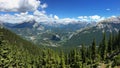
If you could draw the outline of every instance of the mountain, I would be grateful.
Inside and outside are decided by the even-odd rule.
[[[14,33],[9,30],[4,28],[1,25],[0,28],[0,68],[44,68],[42,67],[47,68],[51,66],[52,67],[59,68],[58,67],[59,64],[60,66],[60,61],[59,57],[60,58],[58,54],[51,49],[43,47],[41,48],[28,41],[27,41]],[[54,67],[56,66],[54,65],[58,66],[57,67]],[[56,57],[57,55],[57,59]]]
[[[35,21],[29,21],[29,23],[27,22],[17,24],[19,23],[14,23],[16,24],[9,23],[3,23],[4,26],[10,28],[32,28],[35,23]]]
[[[18,49],[22,49],[27,51],[31,53],[32,54],[37,54],[35,55],[39,54],[40,50],[40,48],[34,44],[22,38],[9,30],[4,28],[0,26],[0,37],[3,36],[3,40],[5,40],[7,44],[8,43],[10,46],[15,47]],[[2,35],[1,36],[1,34],[2,34]]]
[[[119,52],[120,46],[120,32],[116,35],[115,36],[111,35],[111,40],[110,37],[108,41],[107,39],[106,41],[105,36],[102,40],[101,46],[97,47],[96,48],[95,40],[91,43],[93,43],[92,46],[86,46],[82,45],[81,48],[70,49],[69,50],[67,53],[62,51],[58,52],[48,48],[40,48],[28,41],[27,41],[9,30],[2,27],[2,25],[0,25],[0,68],[84,68],[95,67],[95,68],[99,67],[103,68],[104,67],[108,67],[108,66],[112,68],[120,66],[120,50]],[[98,29],[108,28],[108,23],[100,23],[95,27],[96,29],[99,25],[104,24],[102,27]],[[52,40],[58,41],[60,40],[58,35],[54,35],[52,38]],[[117,27],[118,23],[116,24],[115,22],[114,26]],[[112,37],[114,37],[114,41],[113,39]],[[104,26],[105,24],[107,26]],[[109,25],[111,24],[110,22]],[[109,63],[108,61],[109,59]],[[112,24],[113,26],[113,23]],[[110,43],[107,43],[108,42]],[[107,46],[108,45],[110,46]]]
[[[5,23],[3,24],[4,26],[5,27],[11,30],[17,34],[23,37],[23,38],[33,42],[36,44],[41,45],[48,46],[57,47],[62,45],[63,47],[66,46],[79,46],[83,43],[87,45],[91,43],[94,38],[97,39],[97,43],[99,43],[101,41],[103,32],[105,32],[108,37],[110,33],[116,34],[119,31],[120,27],[119,28],[120,24],[120,17],[112,17],[101,21],[97,23],[97,24],[96,26],[96,22],[89,23],[85,22],[81,22],[77,23],[75,22],[67,24],[55,23],[57,22],[51,23],[46,23],[40,22],[42,23],[38,23],[35,21],[31,21],[22,23],[12,24]]]
[[[110,18],[109,18],[100,22],[95,26],[88,28],[90,27],[82,29],[77,31],[77,32],[73,34],[71,38],[68,40],[66,41],[68,42],[65,42],[64,46],[70,47],[71,46],[72,47],[77,46],[77,47],[82,45],[83,44],[90,45],[93,39],[95,38],[97,41],[97,43],[100,43],[102,39],[103,33],[105,32],[108,38],[111,33],[113,34],[117,34],[120,29],[120,17],[112,17]]]
[[[42,23],[38,23],[35,21],[28,21],[30,22],[17,23],[13,24],[9,23],[4,23],[3,26],[9,29],[19,35],[23,37],[23,38],[33,42],[36,44],[47,46],[51,46],[56,47],[60,46],[69,39],[72,34],[77,30],[87,27],[90,27],[94,25],[86,22],[83,22],[79,21],[79,23],[73,22],[68,24],[56,23],[57,22],[50,23],[46,23],[40,22]]]

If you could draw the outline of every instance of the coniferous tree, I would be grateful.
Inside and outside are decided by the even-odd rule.
[[[118,42],[119,52],[120,50],[120,31],[119,29],[118,38]]]
[[[103,37],[102,44],[101,55],[103,60],[105,60],[105,59],[107,55],[107,45],[106,34],[104,32]]]
[[[4,41],[4,37],[3,39],[4,36],[2,32],[0,32],[0,67],[5,68],[6,68],[10,66],[10,62],[11,62],[13,60],[11,59],[10,54],[10,49],[8,45],[8,43],[5,39]],[[10,60],[11,60],[11,61],[8,61]]]
[[[88,64],[91,64],[92,62],[92,57],[91,59],[92,55],[92,46],[88,46],[86,52],[87,50],[86,55],[87,59],[88,57],[87,61],[88,59]]]
[[[107,49],[109,54],[111,54],[113,49],[112,47],[113,43],[113,41],[112,37],[113,39],[112,34],[111,32],[108,42],[108,49]]]
[[[70,60],[69,57],[68,53],[65,57],[65,63],[68,67],[70,63],[69,61]]]
[[[96,52],[96,43],[95,38],[92,43],[92,48],[91,46],[92,49],[91,50],[92,52],[91,57],[93,61],[94,63],[97,57],[96,56],[97,53]]]
[[[82,63],[86,63],[86,49],[84,45],[85,44],[82,44],[81,51],[81,53]]]
[[[62,50],[60,56],[61,54],[61,61],[60,66],[61,64],[60,68],[66,68],[65,63],[65,57],[63,52]]]

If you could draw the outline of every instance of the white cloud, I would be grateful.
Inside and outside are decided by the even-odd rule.
[[[89,17],[86,16],[80,16],[77,18],[81,19],[85,18],[84,19]]]
[[[0,15],[0,21],[10,23],[21,23],[30,21],[34,20],[34,19],[33,15],[28,15],[27,11],[26,13],[23,13],[11,15],[10,14]]]
[[[92,15],[94,16],[89,16],[90,19],[95,20],[102,18],[101,17],[97,15]]]
[[[78,20],[74,18],[62,18],[64,19],[60,19],[56,20],[57,23],[64,24],[64,25],[72,23],[78,23]]]
[[[10,12],[14,12],[12,11],[16,12],[20,12],[33,11],[37,10],[38,6],[39,7],[43,9],[47,7],[47,4],[40,4],[42,3],[38,0],[0,0],[0,11]]]
[[[47,6],[46,2],[45,4],[40,4],[42,3],[38,0],[0,0],[0,11],[11,12],[21,12],[20,14],[16,14],[12,15],[8,14],[0,15],[0,21],[4,22],[13,23],[21,23],[30,21],[34,20],[39,23],[43,22],[44,23],[49,23],[51,24],[55,22],[58,23],[62,24],[77,23],[80,21],[90,21],[90,20],[94,21],[98,21],[104,19],[104,18],[97,15],[89,16],[81,16],[77,17],[80,19],[72,18],[64,18],[60,19],[57,15],[50,14],[52,15],[47,15],[45,11],[43,9],[47,7]],[[33,11],[33,14],[29,14],[28,11]],[[42,9],[41,11],[37,10],[38,8],[38,7]]]
[[[76,19],[70,18],[65,18],[60,20],[63,21],[65,23],[69,23],[76,22]]]
[[[54,19],[57,20],[60,18],[56,15],[54,15]]]
[[[37,10],[32,14],[36,16],[40,16],[44,15],[44,12],[43,11],[39,11]]]
[[[97,21],[104,20],[104,17],[98,16],[100,15],[86,16],[80,16],[77,18],[64,18],[60,19],[59,16],[55,15],[52,14],[48,15],[46,13],[43,9],[47,7],[49,5],[45,4],[47,3],[41,4],[41,1],[39,0],[0,0],[0,11],[9,12],[20,12],[22,13],[12,15],[8,14],[6,14],[0,15],[0,20],[1,22],[14,23],[19,23],[28,22],[34,20],[39,23],[42,23],[53,24],[54,22],[62,24],[76,23],[80,23],[80,21]],[[32,11],[33,11],[33,14],[30,14],[27,12]],[[42,10],[37,10],[38,8]]]
[[[97,22],[105,19],[105,17],[97,16],[99,15],[87,16],[79,16],[77,20],[77,18],[64,18],[60,19],[57,15],[51,15],[53,14],[49,15],[48,15],[42,11],[35,10],[37,11],[34,11],[33,15],[30,15],[28,12],[17,14],[12,15],[8,14],[0,15],[0,21],[2,22],[15,23],[19,23],[28,22],[34,20],[39,23],[54,24],[54,22],[61,24],[66,24],[64,25],[71,23],[80,23],[80,21],[84,21],[88,22],[95,21]]]
[[[88,21],[88,16],[80,16],[77,18],[81,20],[79,21]]]
[[[98,15],[95,15],[91,16],[80,16],[77,18],[81,21],[97,21],[95,22],[100,21],[105,19],[105,17],[102,17]]]
[[[42,5],[41,6],[42,9],[47,8],[48,5],[45,3]]]
[[[116,16],[112,15],[114,16],[110,16],[116,18]]]

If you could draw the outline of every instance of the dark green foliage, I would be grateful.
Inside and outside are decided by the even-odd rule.
[[[34,68],[97,68],[99,64],[99,63],[103,62],[103,63],[109,60],[113,62],[113,66],[117,66],[120,65],[120,55],[118,55],[120,52],[119,48],[120,44],[120,31],[118,35],[114,36],[111,33],[109,40],[106,39],[106,35],[104,33],[103,35],[103,39],[99,45],[101,46],[97,47],[96,44],[96,40],[94,39],[91,46],[85,46],[84,43],[81,47],[70,50],[71,51],[67,53],[63,51],[59,52],[53,51],[52,49],[48,48],[40,48],[37,46],[33,44],[28,41],[25,40],[13,33],[3,28],[1,29],[0,30],[0,68]]]
[[[94,63],[97,57],[96,56],[97,53],[95,52],[97,52],[96,49],[96,43],[95,38],[92,43],[92,48],[91,51],[92,51],[91,55],[92,53],[91,57],[93,61]]]
[[[111,55],[112,51],[112,47],[113,41],[112,37],[113,39],[112,35],[111,33],[108,41],[108,50],[107,48],[109,54],[110,53]]]
[[[106,34],[104,32],[102,42],[100,44],[100,49],[101,53],[100,51],[101,57],[104,61],[107,55],[107,45]]]
[[[15,46],[15,45],[19,48],[23,49],[24,50],[25,49],[29,51],[30,53],[34,54],[38,54],[40,52],[40,48],[36,46],[32,43],[28,41],[26,41],[26,40],[21,38],[21,37],[10,31],[6,29],[2,28],[0,28],[0,32],[2,32],[2,33],[4,37],[3,36],[4,40],[5,40],[9,42],[10,45],[11,43],[11,46]]]
[[[113,62],[113,66],[120,66],[120,55],[119,55],[115,57]]]
[[[82,63],[86,63],[86,49],[84,43],[81,48],[81,53]]]

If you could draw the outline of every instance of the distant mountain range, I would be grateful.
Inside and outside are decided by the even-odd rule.
[[[91,44],[92,40],[95,38],[98,44],[99,43],[100,43],[102,39],[103,34],[105,31],[107,38],[110,34],[110,33],[114,34],[118,33],[118,32],[120,29],[120,17],[111,17],[113,18],[109,18],[100,22],[95,26],[88,28],[86,28],[79,30],[74,34],[73,35],[69,40],[66,41],[68,42],[65,42],[64,46],[81,46],[81,44],[86,44],[87,45]]]
[[[91,23],[83,22],[76,23],[76,22],[74,23],[64,24],[53,22],[55,23],[44,23],[40,22],[42,23],[38,23],[35,21],[28,21],[30,22],[17,23],[13,24],[9,23],[3,23],[2,25],[7,28],[11,30],[17,34],[25,38],[26,39],[31,41],[37,44],[41,45],[52,46],[56,47],[61,45],[68,40],[73,33],[77,30],[87,27],[89,27],[93,26],[94,23],[97,23],[95,22]]]
[[[53,22],[55,23],[46,23],[40,22],[42,23],[37,23],[36,21],[32,21],[20,23],[13,24],[9,23],[5,23],[1,24],[3,26],[11,30],[24,38],[33,42],[40,45],[49,46],[57,47],[62,45],[63,46],[79,46],[83,43],[86,44],[86,45],[91,43],[93,38],[97,39],[97,42],[100,42],[102,35],[103,31],[104,33],[105,31],[108,36],[110,33],[114,33],[115,34],[119,31],[120,27],[120,17],[112,17],[110,18],[109,18],[105,20],[98,22],[91,22],[93,23],[84,22],[74,23],[64,24]]]

